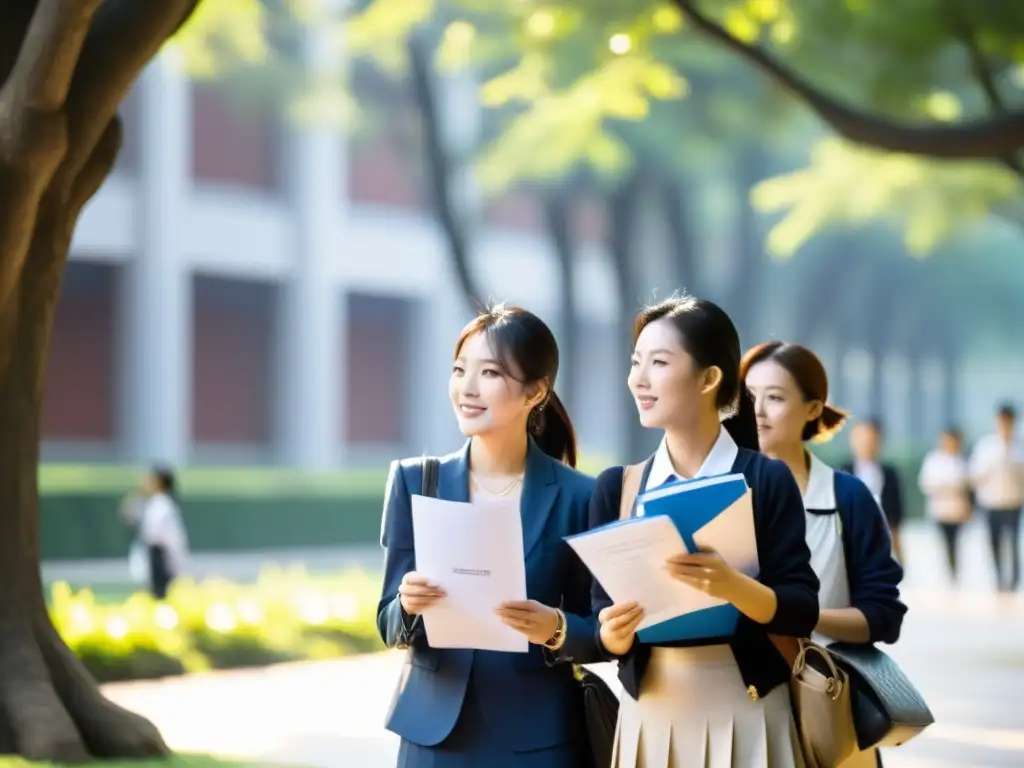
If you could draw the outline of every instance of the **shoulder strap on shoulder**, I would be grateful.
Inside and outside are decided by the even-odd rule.
[[[632,515],[633,507],[640,488],[645,465],[641,463],[623,467],[622,491],[620,499],[620,520],[629,519]]]
[[[439,465],[439,460],[434,457],[424,457],[422,461],[422,470],[421,491],[420,495],[427,497],[436,497]]]
[[[840,475],[837,471],[833,477],[833,483],[836,502],[836,515],[845,558],[848,569],[851,556],[851,543],[850,508],[849,498],[846,493],[845,483],[840,479]]]

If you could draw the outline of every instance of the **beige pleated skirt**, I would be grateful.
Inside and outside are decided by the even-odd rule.
[[[749,696],[729,645],[696,648],[654,648],[642,684],[638,701],[622,693],[612,768],[804,768],[790,702],[788,686],[782,684],[756,701]]]

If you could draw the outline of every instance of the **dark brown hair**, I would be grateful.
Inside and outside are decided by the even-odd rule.
[[[733,322],[726,312],[713,302],[693,297],[673,298],[645,308],[636,316],[633,326],[633,340],[634,346],[643,329],[650,324],[663,319],[670,321],[678,332],[682,347],[702,369],[718,367],[723,374],[716,398],[716,405],[720,412],[730,414],[722,423],[739,447],[757,451],[759,447],[753,402],[739,373],[741,354],[739,335]]]
[[[847,413],[827,403],[828,397],[828,379],[826,371],[819,358],[808,348],[798,344],[777,341],[763,343],[749,350],[744,356],[740,365],[741,376],[744,380],[752,367],[759,363],[770,360],[776,363],[790,373],[806,401],[820,401],[824,409],[819,417],[805,425],[802,435],[804,441],[813,439],[822,440],[828,439],[842,427],[848,417]]]
[[[453,357],[457,359],[466,340],[476,333],[483,333],[506,374],[524,384],[546,382],[548,388],[546,397],[530,414],[528,429],[539,447],[547,454],[572,467],[576,466],[578,457],[575,432],[570,417],[554,390],[559,364],[559,351],[555,337],[547,325],[536,315],[520,307],[495,304],[483,311],[463,328],[455,345]]]

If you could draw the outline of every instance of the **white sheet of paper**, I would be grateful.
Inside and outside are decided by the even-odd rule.
[[[713,549],[734,569],[756,579],[759,573],[759,564],[752,506],[752,491],[748,488],[745,494],[721,513],[695,532],[693,538],[698,547]]]
[[[416,565],[416,570],[445,589],[446,597],[422,614],[428,643],[435,648],[458,648],[527,653],[528,641],[524,635],[502,623],[494,611],[504,601],[527,599],[522,525],[519,501],[476,503],[453,502],[414,494],[411,498]]]
[[[687,548],[674,524],[666,515],[635,518],[626,523],[594,530],[567,540],[612,600],[617,603],[635,601],[644,608],[644,616],[637,628],[642,629],[685,614],[724,604],[722,600],[710,596],[670,576],[664,565],[667,558],[687,552]]]

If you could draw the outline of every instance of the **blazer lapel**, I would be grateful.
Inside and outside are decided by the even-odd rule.
[[[543,453],[531,438],[529,443],[521,502],[521,513],[523,526],[524,556],[528,557],[540,541],[548,519],[558,497],[559,488],[553,463],[555,460]]]
[[[454,455],[453,461],[441,461],[438,473],[438,494],[439,498],[450,501],[463,502],[469,502],[469,441],[467,441],[462,451]]]

